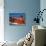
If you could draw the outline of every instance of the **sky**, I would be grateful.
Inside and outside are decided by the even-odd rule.
[[[14,16],[16,17],[23,16],[25,17],[25,13],[9,13],[10,18],[12,16]]]

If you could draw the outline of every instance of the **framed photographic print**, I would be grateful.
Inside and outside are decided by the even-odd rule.
[[[25,13],[9,13],[9,24],[12,25],[24,25],[25,23]]]

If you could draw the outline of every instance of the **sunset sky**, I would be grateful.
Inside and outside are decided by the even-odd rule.
[[[21,16],[25,17],[25,13],[9,13],[9,17],[20,17]]]

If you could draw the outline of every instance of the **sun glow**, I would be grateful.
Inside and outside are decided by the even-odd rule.
[[[4,10],[1,6],[0,9],[0,42],[4,41]]]
[[[0,42],[3,42],[4,40],[4,7],[3,9],[4,5],[4,0],[0,0]]]

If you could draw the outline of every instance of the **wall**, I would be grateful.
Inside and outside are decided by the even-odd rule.
[[[40,0],[4,0],[4,23],[5,29],[4,30],[4,34],[5,38],[4,36],[5,40],[10,41],[17,41],[21,38],[25,36],[30,30],[31,32],[32,26],[33,25],[37,24],[32,20],[38,15],[34,14],[40,10]],[[26,24],[23,26],[10,26],[9,23],[9,14],[10,12],[14,12],[14,13],[18,12],[22,12],[26,14]]]
[[[40,21],[40,25],[44,26],[45,28],[46,26],[46,12],[45,10],[42,16],[43,17],[43,21],[44,22]],[[41,0],[40,3],[40,8],[41,10],[46,9],[46,0]],[[45,44],[46,42],[46,37],[45,39]],[[45,34],[45,36],[46,36],[46,35]]]
[[[46,19],[45,21],[46,17],[46,10],[43,12],[42,18],[43,16],[43,23],[41,20],[40,25],[41,25],[46,27]],[[40,6],[41,11],[44,9],[46,9],[46,4],[46,0],[41,0],[40,3],[41,1]]]

